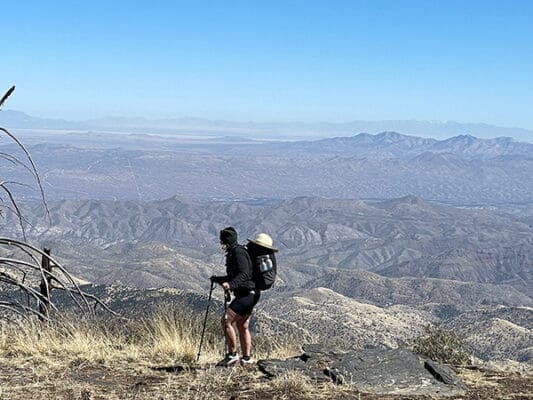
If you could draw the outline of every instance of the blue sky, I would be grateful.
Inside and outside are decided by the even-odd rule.
[[[110,115],[161,118],[189,116],[242,121],[331,121],[412,119],[421,120],[475,122],[533,129],[533,1],[361,1],[96,1],[71,1],[5,1],[0,11],[2,31],[0,36],[2,92],[15,83],[18,89],[5,107],[38,116],[80,120]]]

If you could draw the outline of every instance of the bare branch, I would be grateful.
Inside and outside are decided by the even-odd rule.
[[[0,301],[0,308],[8,309],[9,310],[23,316],[27,318],[27,314],[30,313],[34,314],[39,317],[47,321],[50,321],[50,319],[38,311],[30,307],[24,305],[17,302],[8,302]],[[24,311],[22,312],[16,309],[19,308]]]
[[[18,165],[22,167],[32,174],[35,178],[35,172],[27,165],[16,157],[10,154],[4,152],[0,152],[0,158],[2,158],[10,162],[14,165]]]
[[[26,242],[25,223],[29,223],[23,216],[11,189],[12,185],[29,186],[18,182],[0,180],[0,217],[5,209],[11,211],[17,218],[22,231],[24,241],[6,238],[0,238],[0,245],[13,246],[18,253],[22,252],[30,261],[17,259],[16,256],[0,257],[0,288],[2,289],[6,286],[15,290],[0,291],[0,308],[25,317],[31,314],[38,316],[40,320],[49,321],[48,312],[48,306],[58,312],[57,306],[51,301],[49,294],[52,289],[59,289],[65,291],[73,301],[82,311],[94,316],[95,309],[99,305],[105,310],[114,315],[118,315],[98,298],[83,291],[74,278],[58,261],[51,257],[48,250],[44,251]],[[30,173],[37,183],[49,223],[52,223],[50,212],[45,198],[43,185],[32,157],[22,142],[6,129],[0,127],[0,134],[4,134],[14,141],[26,156],[28,163],[9,153],[0,152],[0,161],[4,160],[17,167],[23,168]],[[39,292],[29,285],[34,284],[33,277],[38,274],[41,284]],[[21,301],[25,293],[28,305],[25,305],[13,298],[15,292],[21,293]],[[15,89],[13,85],[0,100],[0,108]],[[31,299],[36,299],[39,310],[29,305]],[[27,271],[34,271],[30,279],[27,279]],[[51,268],[56,268],[60,273],[53,273]],[[0,312],[0,318],[5,318],[5,314]],[[89,299],[94,302],[94,307],[89,303]],[[37,260],[39,255],[42,260]],[[62,314],[58,313],[59,319]]]
[[[19,248],[26,248],[30,249],[34,251],[40,255],[45,257],[49,259],[52,264],[59,269],[62,273],[72,284],[81,296],[82,292],[79,286],[70,273],[55,259],[51,256],[47,254],[43,251],[33,246],[28,243],[22,242],[15,239],[5,238],[0,237],[0,244],[4,244],[17,246]],[[60,284],[62,282],[52,274],[46,270],[46,274],[50,274],[53,278],[57,279]],[[87,307],[90,308],[90,306],[86,300]],[[39,268],[41,268],[40,265],[39,263]]]
[[[39,302],[46,300],[41,294],[41,293],[37,291],[29,286],[21,283],[15,278],[3,272],[0,272],[0,281],[17,287],[22,290],[26,293],[30,295]],[[54,304],[50,303],[52,307],[55,311],[58,311],[57,307]]]
[[[15,214],[16,214],[19,220],[19,224],[21,228],[23,237],[25,239],[26,237],[25,230],[23,222],[22,214],[13,195],[9,189],[5,186],[4,182],[0,182],[0,189],[4,190],[7,194],[15,210]]]
[[[2,203],[2,205],[0,205],[0,216],[2,213],[2,209],[8,210],[9,211],[18,217],[18,215],[16,209],[15,209],[5,202],[3,198],[0,195],[0,203]],[[30,226],[31,228],[34,225],[21,214],[20,216],[23,220],[25,224]]]
[[[95,301],[95,304],[93,308],[96,309],[96,306],[99,305],[106,311],[116,316],[120,316],[120,314],[119,314],[113,310],[99,299],[98,297],[84,292],[84,296],[90,299]],[[54,289],[64,290],[66,291],[70,290],[69,288],[65,288],[61,287],[62,288],[57,288],[55,287]]]
[[[84,301],[86,305],[89,312],[92,312],[92,309],[86,298],[85,299],[84,294],[78,286],[77,290],[69,290],[57,276],[52,273],[47,271],[43,271],[41,267],[21,260],[17,260],[12,258],[4,258],[0,257],[0,264],[10,264],[15,263],[32,269],[41,271],[41,274],[51,277],[52,279],[60,285],[60,288],[64,288],[69,294],[72,299],[76,304],[83,312],[84,308],[81,303],[77,300],[73,294],[74,293],[80,296]]]
[[[21,274],[22,274],[22,277],[21,282],[24,283],[27,273],[24,269],[15,264],[10,264],[12,263],[4,262],[6,263],[1,263],[4,265],[15,270]]]
[[[29,161],[31,165],[31,167],[34,172],[34,176],[37,182],[41,195],[42,200],[50,223],[51,223],[51,218],[49,209],[46,200],[44,193],[43,185],[42,184],[34,162],[31,156],[26,148],[20,140],[15,136],[5,129],[0,127],[0,131],[5,133],[9,137],[22,149]]]
[[[93,300],[107,311],[115,315],[119,315],[114,311],[112,310],[99,299],[95,296],[89,294],[81,290],[81,289],[73,277],[59,262],[49,255],[37,248],[29,244],[14,239],[4,238],[0,238],[0,245],[4,245],[13,246],[21,250],[32,258],[34,262],[34,264],[19,260],[0,258],[0,264],[4,263],[15,263],[20,264],[35,270],[39,270],[43,278],[49,277],[60,286],[54,286],[54,289],[58,289],[66,291],[72,299],[78,306],[81,310],[83,308],[74,295],[80,296],[89,310],[95,311],[91,307],[87,299]],[[59,269],[63,276],[69,280],[75,288],[74,290],[66,286],[62,281],[59,276],[51,272],[43,270],[39,262],[27,249],[30,249],[50,260],[51,264]]]
[[[4,95],[0,100],[0,108],[8,98],[14,91],[15,89],[15,85],[13,85]]]
[[[6,309],[15,313],[23,317],[27,318],[27,314],[17,309],[11,301],[9,302],[0,301],[0,308]],[[0,316],[1,317],[2,317],[1,313]]]

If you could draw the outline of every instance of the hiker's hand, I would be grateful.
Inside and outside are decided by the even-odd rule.
[[[222,286],[225,290],[229,290],[230,288],[230,286],[228,282],[224,282],[223,281]]]

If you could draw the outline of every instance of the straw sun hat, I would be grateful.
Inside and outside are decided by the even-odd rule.
[[[271,245],[273,245],[273,241],[271,237],[268,234],[264,233],[260,233],[254,238],[256,239],[247,239],[251,242],[255,243],[255,244],[272,250],[276,252],[279,250],[275,248]]]

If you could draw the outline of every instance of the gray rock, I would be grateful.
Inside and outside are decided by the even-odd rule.
[[[301,356],[285,360],[262,360],[258,362],[259,369],[269,376],[274,377],[278,376],[289,370],[294,371],[299,371],[317,381],[332,381],[338,384],[348,384],[353,385],[362,392],[381,394],[425,395],[436,396],[449,396],[463,394],[467,388],[459,379],[451,369],[428,360],[423,359],[411,351],[403,349],[369,349],[345,351],[334,349],[328,349],[319,345],[306,345]]]
[[[436,363],[431,360],[427,360],[424,362],[424,366],[437,380],[449,385],[455,385],[462,388],[467,389],[466,385],[460,381],[452,370],[448,367],[444,365],[440,365]]]
[[[330,382],[332,379],[324,373],[324,367],[312,362],[308,363],[300,357],[293,358],[284,360],[275,359],[269,360],[259,360],[257,364],[258,369],[270,377],[277,377],[288,371],[297,371],[302,373],[317,382]]]

